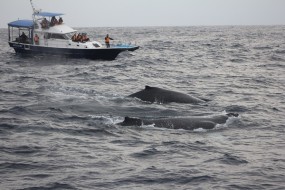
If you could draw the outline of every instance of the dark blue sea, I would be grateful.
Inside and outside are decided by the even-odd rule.
[[[280,190],[285,188],[285,26],[212,26],[210,27],[147,27],[113,28],[78,28],[79,31],[87,31],[90,37],[102,42],[107,32],[113,39],[135,43],[141,47],[138,51],[121,53],[115,61],[104,61],[47,56],[25,56],[17,54],[8,45],[7,29],[0,29],[0,190],[40,190],[55,189],[98,190],[123,189],[148,190],[225,189]],[[228,112],[236,112],[240,116],[210,130],[178,130],[157,128],[153,126],[133,126],[125,127],[118,125],[126,116],[144,118],[199,116],[222,114]],[[144,102],[127,96],[143,89],[147,85],[180,92],[211,100],[205,104],[181,104],[175,103],[165,104]]]

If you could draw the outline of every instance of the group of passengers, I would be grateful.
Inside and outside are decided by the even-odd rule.
[[[41,25],[43,29],[45,29],[53,26],[62,24],[63,22],[63,20],[61,16],[58,21],[55,16],[53,16],[50,22],[45,18],[42,20]]]
[[[72,41],[77,42],[86,42],[90,40],[87,36],[87,34],[85,33],[78,33],[80,34],[75,33],[72,37],[72,39],[71,37]]]

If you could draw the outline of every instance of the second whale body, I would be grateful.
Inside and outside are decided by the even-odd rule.
[[[200,128],[205,129],[212,129],[218,124],[225,124],[227,120],[231,117],[238,117],[238,113],[229,113],[227,114],[204,117],[195,117],[175,118],[169,118],[149,119],[145,119],[126,117],[125,118],[123,122],[119,123],[119,125],[124,126],[135,126],[150,125],[154,125],[155,127],[162,128],[175,129],[179,129],[192,130]]]

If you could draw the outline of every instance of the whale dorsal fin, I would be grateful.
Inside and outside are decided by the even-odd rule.
[[[131,118],[127,116],[126,116],[124,120],[124,121],[128,121],[132,119]]]
[[[227,113],[226,115],[230,117],[238,117],[240,115],[237,113]]]
[[[154,88],[147,85],[145,86],[145,90],[148,90]]]
[[[126,118],[125,116],[125,119],[123,123],[128,126],[133,125],[137,125],[138,126],[142,125],[142,120],[138,118],[132,118],[127,116]]]

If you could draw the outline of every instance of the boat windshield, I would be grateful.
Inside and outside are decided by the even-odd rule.
[[[66,35],[68,38],[69,39],[73,38],[71,37],[77,32],[69,32],[71,33],[67,33]]]

